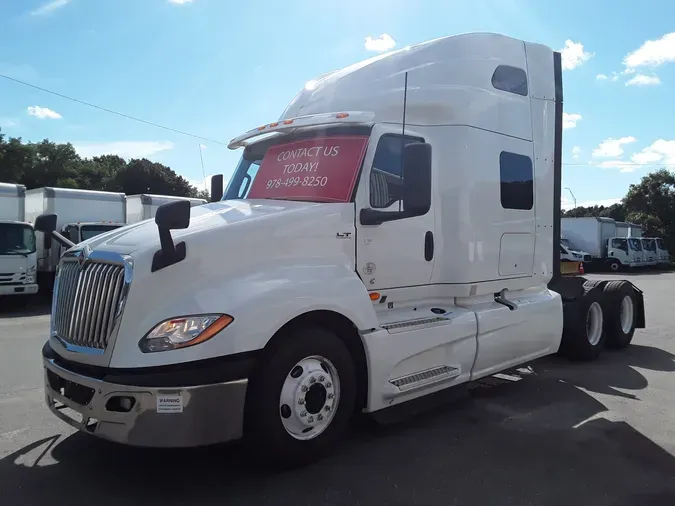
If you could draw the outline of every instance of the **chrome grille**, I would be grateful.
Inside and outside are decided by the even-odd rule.
[[[61,262],[58,284],[55,288],[54,296],[56,300],[52,316],[53,334],[68,345],[104,350],[107,346],[126,297],[125,274],[125,266],[121,264],[87,260],[81,267],[77,259]]]

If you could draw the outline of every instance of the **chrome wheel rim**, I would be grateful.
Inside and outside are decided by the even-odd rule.
[[[628,294],[621,300],[620,317],[620,322],[621,328],[624,334],[628,334],[632,329],[634,317],[634,304],[632,298]]]
[[[596,346],[599,342],[602,335],[603,317],[602,308],[598,302],[593,302],[589,308],[587,315],[586,323],[587,337],[589,342],[592,346]]]
[[[289,435],[298,440],[307,440],[315,438],[324,432],[333,420],[338,407],[340,395],[340,382],[336,367],[327,359],[320,356],[309,356],[299,361],[288,373],[281,390],[279,405],[279,414],[284,428]]]

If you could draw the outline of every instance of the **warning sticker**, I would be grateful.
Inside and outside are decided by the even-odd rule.
[[[163,394],[156,397],[156,409],[157,413],[183,413],[183,400],[181,394]]]

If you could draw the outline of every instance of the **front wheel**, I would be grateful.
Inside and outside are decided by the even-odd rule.
[[[353,360],[346,346],[337,335],[320,327],[302,327],[291,330],[278,345],[266,352],[257,374],[251,380],[246,403],[245,438],[253,450],[263,458],[278,466],[289,467],[306,464],[319,459],[333,450],[345,433],[354,410],[356,395],[356,375]]]
[[[611,272],[619,272],[621,269],[621,262],[617,260],[611,260],[608,265]]]

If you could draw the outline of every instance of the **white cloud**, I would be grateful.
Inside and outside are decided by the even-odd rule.
[[[595,157],[617,157],[623,154],[623,150],[622,145],[631,143],[636,141],[635,137],[629,136],[616,139],[609,138],[599,144],[599,146],[593,151],[592,156]]]
[[[37,9],[31,12],[31,15],[37,16],[42,15],[46,15],[51,13],[69,4],[73,0],[53,0],[43,5]]]
[[[592,57],[593,53],[584,51],[583,44],[571,41],[566,39],[564,48],[560,50],[563,70],[571,70],[581,65]]]
[[[639,165],[656,165],[661,164],[675,168],[675,140],[670,140],[658,139],[654,143],[631,156],[632,162]]]
[[[173,143],[168,141],[121,141],[117,142],[91,143],[86,142],[80,143],[72,143],[77,153],[84,158],[89,158],[97,156],[109,154],[116,155],[126,159],[135,158],[146,158],[160,152],[173,149]]]
[[[639,168],[639,165],[631,161],[617,160],[605,160],[596,165],[597,167],[604,168],[619,169],[620,172],[625,173],[633,172]]]
[[[60,114],[48,108],[44,108],[39,106],[29,106],[27,109],[28,114],[36,117],[40,119],[61,119],[62,117]]]
[[[176,5],[181,5],[191,3],[194,1],[192,0],[168,0],[169,2],[170,3]]]
[[[365,49],[369,51],[382,52],[387,51],[391,49],[396,45],[396,41],[388,34],[385,33],[376,38],[369,36],[365,37]]]
[[[572,158],[573,160],[577,160],[582,151],[582,149],[578,146],[574,146],[571,151],[572,153]]]
[[[206,190],[210,191],[211,179],[213,175],[209,175],[202,179],[188,179],[189,184],[195,187],[200,191]]]
[[[625,57],[623,62],[626,67],[633,68],[643,66],[650,66],[655,67],[670,62],[675,62],[675,32],[671,32],[656,40],[648,40],[636,50],[630,53]]]
[[[583,118],[580,114],[572,113],[563,113],[563,128],[566,129],[575,128],[578,121],[579,121]]]
[[[597,75],[596,76],[596,80],[607,80],[608,78],[608,76],[604,74],[599,74]]]
[[[614,204],[620,203],[622,199],[620,198],[611,198],[607,199],[577,202],[577,207],[591,207],[596,205],[608,207]],[[567,210],[574,208],[574,202],[572,199],[562,195],[561,201],[561,205],[562,209]]]
[[[656,85],[661,84],[660,78],[657,76],[649,76],[642,74],[638,74],[629,80],[624,84],[627,86],[637,86]]]

